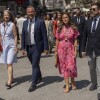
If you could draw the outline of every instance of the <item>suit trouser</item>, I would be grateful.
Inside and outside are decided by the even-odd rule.
[[[38,78],[42,77],[41,76],[41,72],[39,64],[40,62],[41,53],[40,53],[35,45],[30,45],[32,46],[27,46],[27,54],[28,58],[32,65],[32,85],[36,85],[38,81]]]
[[[98,93],[100,93],[100,56],[96,56],[94,52],[89,56],[88,66],[89,64],[90,71],[90,75],[92,84],[96,85],[97,84]]]

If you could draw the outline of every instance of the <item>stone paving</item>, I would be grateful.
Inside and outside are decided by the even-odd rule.
[[[5,65],[0,64],[0,100],[97,100],[97,92],[96,90],[91,92],[90,90],[89,92],[90,81],[89,66],[88,68],[87,61],[88,61],[87,57],[83,58],[77,58],[77,59],[78,77],[76,78],[77,90],[71,90],[67,93],[65,93],[63,92],[65,83],[62,76],[59,74],[58,69],[54,67],[54,58],[53,54],[46,56],[43,54],[41,57],[41,62],[40,64],[43,78],[43,82],[40,83],[37,87],[36,91],[29,93],[28,90],[31,84],[31,74],[32,70],[31,69],[31,65],[27,58],[28,57],[22,57],[20,52],[19,51],[18,58],[18,63],[16,64],[14,64],[14,82],[15,82],[12,87],[12,89],[8,90],[6,89],[5,84],[7,80],[7,69]]]

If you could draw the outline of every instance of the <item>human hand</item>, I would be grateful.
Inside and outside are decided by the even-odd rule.
[[[23,56],[27,56],[27,52],[24,50],[22,50],[22,54]]]
[[[14,49],[15,54],[18,53],[18,48],[16,46]]]
[[[75,57],[77,57],[77,52],[74,52]]]

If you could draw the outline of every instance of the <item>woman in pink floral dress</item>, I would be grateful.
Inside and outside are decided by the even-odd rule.
[[[70,19],[71,21],[69,14],[65,13],[63,13],[62,18],[62,24],[58,29],[56,35],[56,41],[55,54],[59,55],[58,56],[59,62],[59,67],[60,71],[64,78],[65,79],[66,87],[64,91],[64,92],[68,92],[69,90],[69,78],[71,78],[71,81],[72,89],[76,89],[76,85],[74,79],[74,77],[77,77],[77,71],[76,62],[77,44],[77,37],[79,34],[79,33],[75,27],[71,24]]]

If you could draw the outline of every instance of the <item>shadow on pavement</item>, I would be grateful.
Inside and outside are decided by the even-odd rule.
[[[52,57],[54,55],[41,55],[41,58]]]
[[[81,81],[76,81],[77,90],[78,89],[86,88],[91,82],[88,80],[79,80]]]
[[[15,78],[14,79],[14,83],[12,87],[14,87],[20,84],[28,81],[28,82],[32,79],[32,75],[26,75],[28,76],[23,76]]]
[[[38,87],[36,88],[41,88],[42,87],[56,82],[60,82],[64,80],[63,77],[57,76],[46,76],[42,78],[42,82],[36,86]],[[14,79],[14,83],[12,87],[14,87],[22,83],[27,82],[31,82],[32,81],[31,78],[32,80],[32,75],[26,75],[28,76],[24,76],[18,77]],[[90,81],[88,80],[79,80],[81,81],[76,81],[77,90],[78,89],[86,88],[90,83]],[[4,100],[5,99],[0,99],[0,100]],[[65,86],[64,87],[65,89]]]
[[[37,89],[38,88],[45,86],[49,84],[51,84],[55,82],[59,82],[63,81],[63,78],[58,76],[45,76],[47,77],[43,77],[42,80],[41,84],[37,85]],[[29,82],[33,81],[30,79],[32,79],[32,75],[28,75],[26,76],[25,76],[14,78],[14,83],[12,87],[14,87],[20,84],[28,81]]]
[[[16,58],[19,59],[27,57],[28,56],[21,56],[19,57]]]
[[[6,100],[1,98],[0,98],[0,100]]]
[[[37,88],[41,88],[42,87],[56,82],[60,82],[63,81],[63,78],[59,76],[45,76],[47,77],[43,77],[43,82],[37,86]]]

